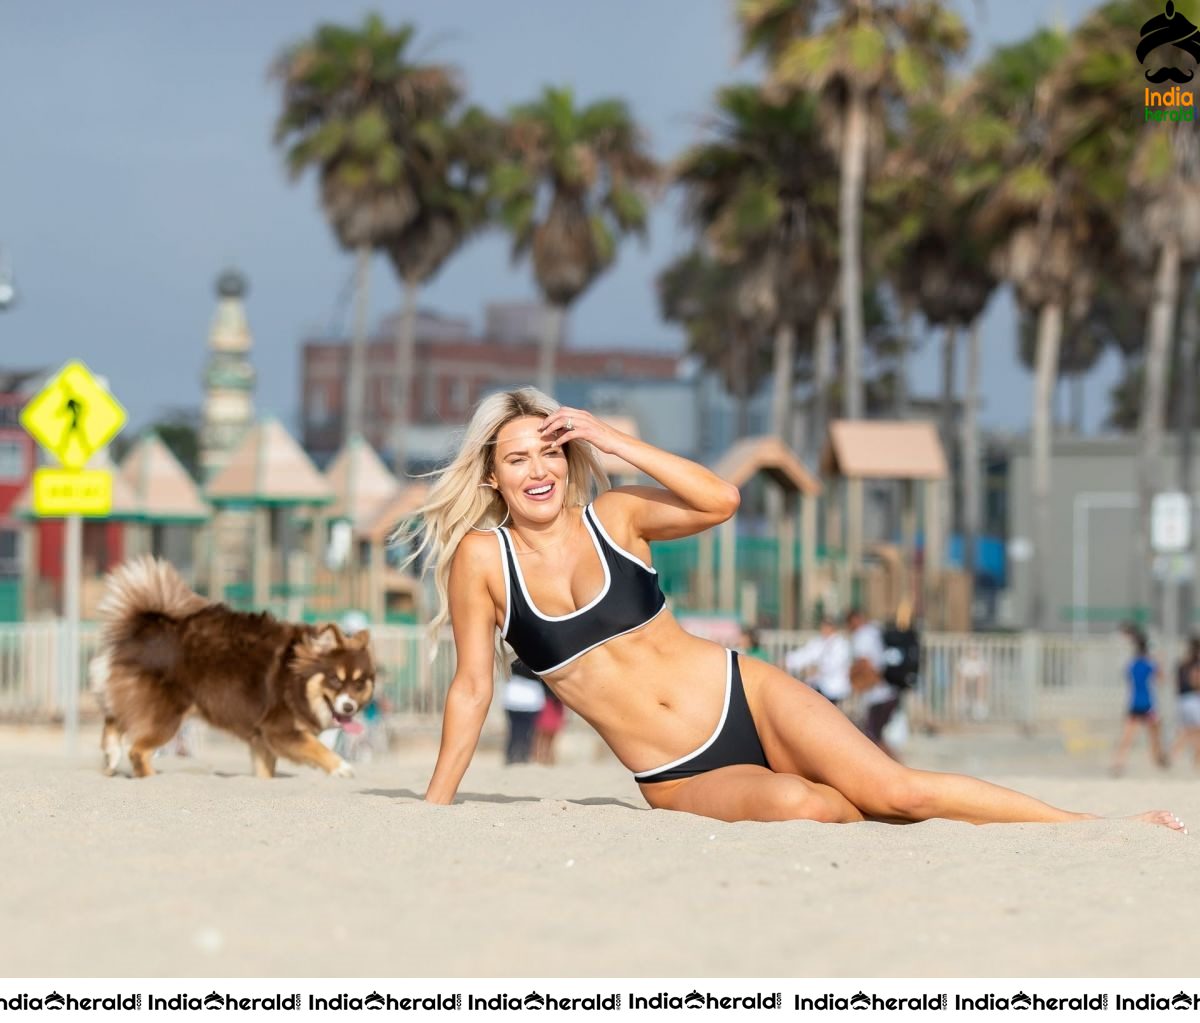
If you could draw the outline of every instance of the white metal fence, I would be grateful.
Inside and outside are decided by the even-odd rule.
[[[1079,637],[1057,634],[1026,633],[1005,635],[985,634],[925,633],[921,636],[922,651],[919,684],[905,697],[909,716],[916,724],[943,727],[988,721],[1007,724],[1034,725],[1067,720],[1111,720],[1121,713],[1126,692],[1123,670],[1129,658],[1129,647],[1119,636]],[[763,631],[762,640],[770,660],[781,665],[786,652],[799,646],[813,636],[811,632]],[[1168,710],[1173,703],[1173,680],[1161,680],[1159,693]]]
[[[1124,696],[1123,667],[1129,655],[1119,639],[1034,634],[993,635],[929,633],[923,636],[921,682],[906,700],[910,715],[917,723],[944,727],[980,721],[1034,725],[1065,719],[1111,719],[1120,712]],[[64,706],[60,667],[68,655],[64,626],[57,621],[0,625],[0,720],[45,720],[61,717]],[[372,628],[372,641],[380,674],[381,689],[391,712],[405,716],[432,717],[440,715],[454,667],[453,645],[447,632],[432,652],[426,629],[420,626],[380,626]],[[785,653],[806,641],[811,633],[764,631],[761,638],[770,660],[781,665]],[[80,638],[80,677],[82,689],[87,687],[86,663],[95,650],[98,634],[95,625],[83,625]],[[85,693],[79,702],[84,714],[95,710],[95,702]],[[1165,682],[1159,688],[1169,708],[1174,686]]]
[[[41,622],[0,624],[0,721],[51,720],[62,717],[66,703],[61,667],[68,656],[67,631],[62,622],[55,620]],[[430,657],[431,646],[424,626],[380,626],[371,629],[373,647],[379,671],[380,686],[388,707],[395,713],[422,716],[439,716],[444,706],[444,699],[454,668],[453,645],[448,635],[438,643],[435,659]],[[87,691],[87,663],[96,651],[100,631],[95,624],[86,623],[81,627],[79,646],[81,698],[79,705],[84,716],[99,710],[95,701]]]

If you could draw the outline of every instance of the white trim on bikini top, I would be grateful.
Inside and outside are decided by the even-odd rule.
[[[645,562],[616,543],[608,533],[594,508],[594,502],[586,507],[591,510],[591,518],[610,547],[618,554],[633,562],[652,574],[658,575],[656,568]]]
[[[501,633],[502,637],[506,637],[509,626],[512,605],[508,565],[508,559],[506,553],[506,540],[500,533],[500,527],[494,527],[500,549],[500,554],[505,596],[505,615]]]
[[[584,523],[601,563],[604,574],[604,583],[600,592],[584,606],[566,614],[557,616],[547,615],[540,611],[530,596],[511,536],[505,527],[497,527],[503,531],[513,553],[512,562],[516,572],[517,580],[527,604],[536,616],[545,621],[557,622],[572,619],[595,607],[608,592],[611,584],[611,574],[608,563],[596,534],[590,523],[588,515],[582,514]],[[510,614],[506,605],[506,632]],[[506,604],[512,603],[506,597]]]
[[[712,745],[722,732],[727,716],[731,702],[733,655],[731,649],[726,649],[727,670],[724,702],[721,714],[715,729],[708,739],[699,747],[693,751],[673,761],[655,768],[640,772],[635,772],[633,776],[635,780],[645,778],[677,767],[697,757]]]

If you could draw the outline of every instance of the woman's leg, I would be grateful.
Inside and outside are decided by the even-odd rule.
[[[780,774],[759,766],[746,764],[719,768],[685,779],[640,785],[641,790],[648,803],[655,808],[681,811],[726,821],[777,821],[802,819],[832,823],[844,823],[863,820],[863,814],[843,796],[829,786],[810,782],[790,774]]]
[[[1094,819],[1094,815],[1061,810],[1024,794],[963,775],[914,770],[893,761],[820,696],[797,685],[780,670],[760,662],[743,661],[742,670],[747,699],[771,768],[836,790],[866,817],[884,820],[917,821],[940,817],[976,823],[1017,822],[1062,822]],[[1173,815],[1155,813],[1146,818],[1174,827]]]

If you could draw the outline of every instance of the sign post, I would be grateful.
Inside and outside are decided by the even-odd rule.
[[[1151,508],[1151,547],[1155,556],[1154,573],[1161,581],[1163,601],[1161,621],[1166,661],[1175,655],[1179,640],[1179,610],[1178,587],[1192,577],[1193,568],[1190,557],[1192,512],[1190,496],[1181,492],[1162,492],[1154,496]]]
[[[21,412],[20,422],[36,441],[62,465],[62,469],[42,468],[35,471],[32,492],[34,513],[40,517],[65,517],[62,646],[60,653],[60,683],[63,689],[64,728],[68,753],[75,753],[78,733],[81,654],[80,641],[80,602],[82,563],[82,516],[108,516],[112,501],[111,472],[85,469],[87,462],[108,444],[125,423],[126,412],[82,362],[72,361],[63,366]]]

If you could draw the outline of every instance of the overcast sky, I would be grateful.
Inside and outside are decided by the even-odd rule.
[[[417,25],[419,53],[463,70],[471,99],[496,112],[536,95],[544,84],[572,84],[581,102],[615,94],[628,101],[660,157],[670,158],[697,138],[714,89],[753,71],[738,62],[731,0],[387,0],[373,5],[331,0],[179,1],[5,0],[0,15],[0,242],[16,272],[20,303],[0,316],[0,366],[53,368],[69,358],[81,358],[107,378],[137,427],[172,407],[199,407],[215,278],[227,264],[241,268],[251,281],[247,302],[259,378],[257,408],[294,426],[298,414],[299,343],[309,332],[349,328],[343,296],[353,259],[338,249],[320,211],[312,177],[290,185],[270,138],[280,96],[265,70],[280,49],[326,19],[357,24],[370,9]],[[669,201],[654,213],[649,244],[628,243],[611,270],[575,305],[568,328],[573,344],[681,348],[682,332],[659,321],[654,291],[655,274],[690,243]],[[463,249],[424,294],[423,306],[469,317],[478,328],[486,301],[535,297],[529,266],[511,267],[504,239],[488,234]],[[1026,426],[1032,384],[1014,356],[1012,302],[995,298],[985,322],[986,425],[1022,431]],[[1071,25],[1093,5],[1083,0],[961,0],[980,50],[1019,38],[1050,19]],[[375,320],[399,305],[399,291],[387,263],[376,261],[371,304]],[[1100,421],[1118,364],[1111,356],[1088,385],[1088,423]],[[938,389],[937,348],[928,343],[913,363],[912,386],[918,394]]]

